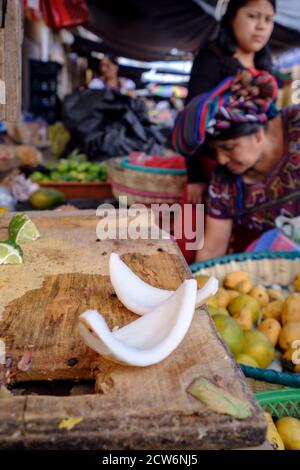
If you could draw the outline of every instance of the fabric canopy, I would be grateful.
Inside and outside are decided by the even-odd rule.
[[[103,42],[98,44],[98,49],[109,50],[117,54],[131,58],[147,61],[157,60],[174,59],[175,49],[183,56],[189,52],[194,53],[206,42],[214,38],[217,33],[217,23],[212,15],[216,4],[218,0],[122,0],[122,3],[117,0],[87,0],[90,12],[90,19],[87,27],[102,38]],[[299,0],[278,0],[278,18],[272,40],[273,51],[283,50],[300,45],[300,17]]]

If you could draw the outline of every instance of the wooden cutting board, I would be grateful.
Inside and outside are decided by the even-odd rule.
[[[137,318],[118,301],[110,283],[108,272],[109,254],[113,251],[120,253],[125,261],[141,278],[155,286],[175,290],[190,273],[175,243],[170,240],[127,240],[97,241],[96,232],[97,219],[93,211],[76,211],[68,214],[49,212],[29,214],[40,230],[42,238],[23,246],[25,259],[23,266],[0,266],[0,338],[5,341],[7,358],[16,381],[66,379],[95,379],[97,394],[72,397],[38,396],[26,396],[0,400],[0,447],[51,448],[129,448],[181,448],[232,448],[258,445],[264,441],[265,425],[262,413],[256,404],[242,374],[214,329],[206,310],[197,310],[190,330],[178,349],[161,363],[147,368],[133,368],[114,364],[102,358],[85,346],[78,333],[78,316],[88,308],[96,308],[104,315],[110,327],[124,325]],[[250,418],[240,421],[212,411],[187,393],[187,388],[198,376],[202,376],[248,403],[254,412]],[[59,423],[67,417],[81,417],[82,421],[70,431],[59,429]],[[18,371],[17,366],[25,351],[31,351],[32,358],[28,371]],[[9,218],[1,220],[0,239],[6,238]]]

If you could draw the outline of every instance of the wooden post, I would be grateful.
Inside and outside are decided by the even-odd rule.
[[[19,120],[21,116],[21,51],[22,29],[22,5],[20,0],[9,0],[7,3],[7,9],[4,29],[0,29],[0,119],[10,122],[15,122]]]

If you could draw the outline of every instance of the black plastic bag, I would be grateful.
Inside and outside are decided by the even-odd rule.
[[[63,124],[68,128],[77,144],[91,159],[102,160],[128,154],[132,151],[141,151],[149,154],[162,153],[162,149],[167,139],[158,126],[151,123],[148,119],[146,106],[142,100],[119,94],[109,90],[84,90],[75,92],[65,98],[63,108]]]

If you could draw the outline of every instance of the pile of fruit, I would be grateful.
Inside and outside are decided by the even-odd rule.
[[[284,293],[280,287],[269,289],[252,285],[248,272],[234,272],[226,275],[223,284],[215,296],[209,298],[207,302],[209,313],[211,314],[216,327],[239,364],[266,369],[279,355],[283,368],[295,372],[300,372],[300,273],[293,282],[293,293]],[[195,275],[200,288],[206,283],[208,276]]]
[[[30,179],[35,182],[45,183],[46,182],[71,182],[69,181],[86,183],[95,182],[103,182],[107,181],[108,172],[107,167],[105,164],[97,162],[89,162],[84,154],[81,154],[78,150],[74,150],[66,159],[61,159],[58,164],[50,164],[45,165],[45,169],[42,171],[36,171],[31,174]]]

